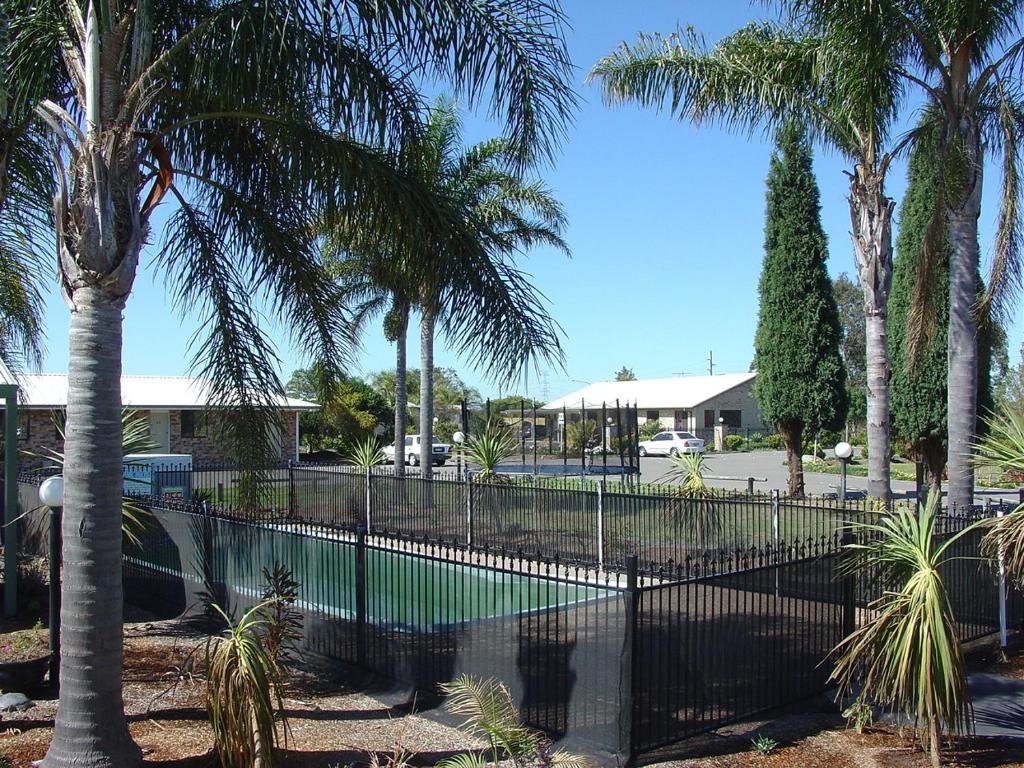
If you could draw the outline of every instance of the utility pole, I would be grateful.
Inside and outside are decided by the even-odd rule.
[[[713,361],[713,351],[709,350],[708,357],[708,374],[713,375],[714,364]]]

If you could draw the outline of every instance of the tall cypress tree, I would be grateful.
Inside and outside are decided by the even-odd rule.
[[[891,417],[895,440],[902,444],[907,455],[922,463],[931,494],[940,493],[947,460],[947,388],[948,366],[947,336],[949,309],[948,245],[942,244],[943,258],[935,260],[930,271],[930,289],[933,293],[933,333],[914,360],[909,359],[907,345],[907,316],[915,288],[920,252],[939,189],[941,154],[938,132],[923,132],[914,142],[908,164],[908,186],[900,205],[898,233],[895,250],[892,288],[888,303],[890,322],[889,349],[892,373],[890,388]],[[978,421],[991,409],[993,401],[990,371],[993,345],[1002,338],[1001,329],[986,321],[979,324],[978,349]],[[979,282],[979,294],[984,290]]]
[[[779,130],[768,173],[765,236],[765,254],[759,286],[760,304],[755,346],[755,362],[758,374],[754,389],[763,417],[775,424],[784,440],[789,460],[789,493],[797,497],[803,494],[802,440],[804,432],[840,428],[846,416],[848,401],[845,382],[846,375],[840,349],[842,334],[832,284],[826,269],[827,241],[820,220],[820,194],[813,174],[811,151],[804,127],[791,122]]]

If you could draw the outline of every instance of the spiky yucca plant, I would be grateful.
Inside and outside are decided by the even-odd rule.
[[[988,420],[988,433],[977,445],[976,462],[981,465],[993,465],[1005,473],[1019,473],[1024,476],[1024,414],[1004,406]],[[1005,516],[987,521],[988,529],[982,541],[982,552],[993,559],[1001,556],[1005,569],[1018,584],[1024,583],[1024,502]]]
[[[279,735],[287,743],[288,722],[278,714],[284,710],[284,676],[279,662],[264,641],[271,618],[271,604],[275,601],[269,600],[250,608],[235,624],[220,606],[212,605],[228,627],[221,636],[212,638],[207,642],[206,658],[207,674],[206,706],[221,768],[271,768],[274,764],[274,751],[280,743]]]
[[[502,760],[509,759],[518,766],[533,762],[554,768],[587,768],[588,760],[559,750],[551,750],[549,744],[541,735],[524,725],[510,693],[502,683],[492,679],[479,680],[463,674],[454,681],[441,686],[447,698],[447,707],[450,712],[465,717],[460,728],[487,741],[489,746],[490,762],[483,754],[472,752],[457,755],[439,762],[439,768],[497,768]]]
[[[481,482],[500,482],[508,480],[508,476],[499,474],[497,470],[500,464],[515,454],[516,442],[506,426],[499,422],[489,420],[481,434],[468,436],[460,451],[467,468],[471,463],[479,468],[476,472],[475,479]]]
[[[700,545],[706,547],[720,530],[721,522],[714,503],[715,489],[708,486],[704,478],[704,453],[679,453],[669,457],[670,469],[667,476],[670,481],[678,483],[679,487],[673,505],[674,514],[686,533]]]
[[[838,645],[832,653],[837,662],[830,678],[838,683],[842,696],[850,692],[859,682],[862,686],[861,698],[912,718],[916,725],[923,722],[924,728],[920,730],[922,744],[930,753],[932,765],[941,765],[941,728],[962,733],[970,711],[963,656],[957,634],[952,606],[938,569],[955,558],[949,550],[957,540],[972,530],[973,525],[940,540],[935,536],[936,504],[932,498],[919,517],[904,507],[868,523],[849,523],[855,541],[846,547],[850,556],[841,569],[841,574],[849,577],[870,575],[882,585],[883,593],[869,605],[867,621]]]
[[[385,456],[378,440],[375,436],[370,436],[361,441],[357,441],[350,445],[345,455],[355,466],[366,469],[384,464]]]

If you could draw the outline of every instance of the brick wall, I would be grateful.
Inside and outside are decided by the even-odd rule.
[[[181,410],[172,410],[169,417],[170,425],[170,453],[190,454],[195,464],[218,463],[232,463],[233,457],[229,448],[218,443],[214,421],[216,414],[211,414],[205,437],[183,437],[181,433]],[[20,457],[19,462],[22,467],[29,468],[41,466],[50,462],[27,453],[44,453],[51,450],[62,451],[63,445],[56,433],[51,410],[27,410],[29,427],[27,439],[19,440]],[[296,447],[295,411],[281,412],[282,431],[281,448],[281,459],[294,459]],[[197,412],[197,419],[202,417]]]
[[[52,451],[63,452],[63,441],[59,439],[54,422],[54,411],[41,410],[23,410],[19,419],[19,427],[23,424],[27,413],[28,429],[27,438],[19,438],[18,447],[20,452],[19,465],[26,468],[33,468],[51,464],[52,462],[31,454],[43,454],[47,455]]]

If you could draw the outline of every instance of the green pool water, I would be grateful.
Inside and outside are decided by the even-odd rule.
[[[367,621],[375,624],[404,626],[422,630],[517,615],[609,598],[615,591],[593,586],[369,546],[365,547],[365,608]],[[357,545],[339,538],[313,536],[278,529],[217,521],[212,547],[213,559],[207,566],[216,582],[226,584],[241,593],[258,596],[262,588],[262,569],[285,563],[300,584],[299,599],[302,608],[330,616],[353,617],[357,614]],[[197,556],[196,536],[175,535],[174,526],[167,526],[172,545],[146,547],[128,558],[131,563],[200,583],[204,569]]]

